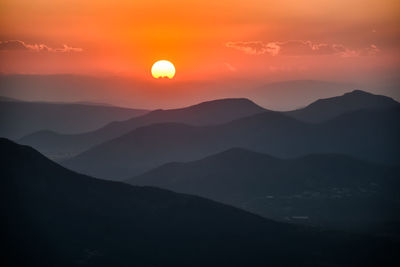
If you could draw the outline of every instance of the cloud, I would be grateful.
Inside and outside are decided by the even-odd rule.
[[[267,53],[272,55],[276,55],[279,53],[280,47],[278,46],[274,43],[266,43],[259,41],[249,41],[247,42],[230,42],[226,43],[226,46],[230,48],[234,48],[244,52],[247,54],[254,55],[258,55]]]
[[[44,44],[28,44],[23,41],[17,40],[7,40],[5,41],[0,41],[0,51],[22,51],[43,52],[57,52],[61,53],[72,52],[82,52],[83,50],[82,48],[78,48],[72,47],[69,46],[64,44],[62,47],[58,48],[53,48],[48,46]]]
[[[311,41],[291,40],[292,41],[276,42],[250,41],[230,42],[225,43],[227,47],[236,49],[250,55],[257,55],[268,54],[274,56],[280,55],[285,56],[296,56],[319,55],[338,55],[344,57],[369,56],[376,55],[380,51],[375,44],[369,47],[357,50],[352,50],[341,44],[316,43]]]
[[[358,50],[348,50],[344,51],[341,55],[343,57],[354,57],[369,56],[373,56],[377,55],[380,51],[380,50],[376,45],[372,44],[369,47]]]

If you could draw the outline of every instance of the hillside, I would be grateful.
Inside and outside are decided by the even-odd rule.
[[[397,212],[400,208],[398,202],[397,189],[400,185],[399,177],[400,169],[395,167],[383,166],[362,161],[342,155],[316,154],[294,159],[278,159],[267,155],[238,148],[234,148],[199,160],[185,163],[169,163],[136,177],[131,178],[126,182],[136,185],[149,185],[189,194],[201,196],[241,208],[256,213],[265,217],[283,221],[295,221],[308,224],[356,230],[365,230],[372,231],[373,227],[383,223],[400,221],[400,217]]]
[[[50,161],[29,147],[21,146],[4,139],[0,139],[2,176],[1,183],[2,211],[8,220],[3,220],[1,229],[2,239],[7,245],[2,251],[2,260],[8,266],[70,266],[74,265],[95,266],[269,266],[312,266],[341,265],[364,266],[376,264],[394,265],[396,261],[394,243],[380,239],[374,239],[347,234],[326,232],[270,221],[234,208],[204,199],[149,187],[136,187],[120,183],[98,180],[69,171]]]

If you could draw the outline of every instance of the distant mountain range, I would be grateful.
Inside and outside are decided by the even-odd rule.
[[[94,266],[294,266],[325,266],[330,265],[373,266],[377,264],[388,266],[397,266],[396,243],[380,238],[372,238],[336,232],[331,232],[270,221],[234,208],[201,198],[148,187],[136,187],[120,183],[98,180],[69,171],[50,161],[29,147],[21,146],[4,139],[0,139],[0,154],[2,213],[6,218],[2,220],[0,229],[4,247],[2,251],[2,262],[9,266],[73,266],[77,265]]]
[[[245,148],[283,158],[297,157],[313,153],[335,153],[348,155],[365,160],[391,164],[398,164],[400,157],[399,151],[400,143],[398,136],[400,136],[400,104],[386,108],[364,109],[344,114],[330,120],[319,123],[308,123],[299,121],[279,112],[268,111],[223,124],[199,127],[176,123],[155,124],[139,128],[119,137],[103,143],[73,158],[62,162],[66,166],[74,170],[102,178],[128,178],[172,161],[187,161],[194,160],[235,147]]]
[[[185,163],[169,163],[136,177],[129,179],[128,183],[138,185],[149,185],[184,193],[197,195],[242,208],[269,218],[286,221],[293,221],[333,228],[344,229],[373,231],[373,226],[391,222],[400,222],[400,200],[398,195],[400,168],[374,164],[365,162],[341,155],[310,155],[300,158],[284,160],[272,157],[267,155],[238,148],[234,148],[196,161]]]
[[[29,145],[37,149],[51,158],[66,158],[74,156],[104,142],[121,136],[137,128],[157,123],[168,122],[176,122],[199,126],[219,124],[267,111],[249,100],[245,99],[223,99],[203,103],[185,108],[168,110],[157,110],[141,116],[124,121],[111,123],[97,130],[80,134],[63,134],[50,131],[40,131],[26,136],[19,140],[20,143]],[[321,122],[338,116],[348,112],[369,108],[387,108],[396,106],[399,103],[388,97],[375,95],[359,91],[353,91],[342,96],[320,100],[310,105],[303,109],[282,113],[305,122]]]
[[[163,122],[173,122],[186,123],[192,125],[207,125],[223,123],[236,119],[257,114],[266,110],[247,99],[224,99],[200,103],[200,104],[180,109],[162,110],[156,110],[142,116],[119,122],[113,122],[97,130],[85,133],[72,135],[61,134],[49,131],[41,131],[27,136],[19,140],[20,143],[29,145],[37,149],[48,156],[52,157],[62,155],[72,156],[111,139],[121,136],[137,128]]]
[[[158,108],[168,109],[180,107],[206,101],[210,99],[233,98],[245,97],[254,100],[261,105],[270,109],[283,110],[291,110],[305,106],[318,99],[336,96],[357,88],[367,90],[373,90],[370,92],[380,92],[397,96],[396,92],[379,90],[373,88],[346,83],[315,80],[294,80],[273,82],[263,81],[256,81],[252,79],[241,79],[194,81],[175,81],[171,83],[157,83],[119,76],[92,76],[65,74],[49,75],[0,75],[0,95],[27,100],[62,101],[74,102],[84,99],[93,102],[105,102],[118,106],[138,107],[152,110]]]
[[[149,111],[144,110],[123,108],[90,103],[59,103],[37,102],[28,102],[2,97],[0,100],[0,136],[14,139],[18,139],[28,134],[42,130],[53,131],[63,133],[76,133],[94,130],[103,126],[108,123],[115,121],[124,120],[147,113]]]

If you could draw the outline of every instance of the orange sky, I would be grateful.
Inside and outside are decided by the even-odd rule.
[[[131,76],[141,79],[151,79],[150,69],[155,60],[167,59],[173,62],[177,70],[176,80],[225,79],[231,77],[258,79],[300,79],[357,80],[374,77],[384,79],[385,75],[395,75],[399,70],[400,0],[290,0],[273,1],[261,0],[206,0],[202,1],[166,0],[153,1],[129,0],[0,0],[0,73],[24,73],[37,74],[72,73],[102,75],[107,74]]]

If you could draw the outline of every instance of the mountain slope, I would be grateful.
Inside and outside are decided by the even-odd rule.
[[[336,117],[345,113],[351,112],[363,109],[382,108],[388,108],[396,106],[400,104],[391,98],[380,95],[376,95],[359,90],[355,90],[340,96],[318,100],[304,108],[297,110],[286,112],[285,114],[297,119],[308,122],[321,122]]]
[[[256,114],[266,110],[247,99],[222,99],[202,103],[192,106],[180,109],[162,110],[156,110],[145,115],[120,122],[114,122],[107,125],[100,129],[94,131],[81,134],[70,135],[60,134],[54,132],[44,131],[38,132],[25,137],[19,140],[20,143],[32,146],[48,156],[52,157],[59,156],[67,156],[75,155],[96,145],[106,141],[120,136],[139,127],[146,126],[154,123],[169,122],[176,122],[185,123],[193,125],[206,125],[224,123],[239,118]]]
[[[62,133],[74,133],[90,131],[101,127],[113,121],[124,120],[147,113],[148,111],[144,110],[123,108],[117,107],[86,104],[71,103],[27,102],[9,99],[0,101],[0,136],[15,139],[21,138],[23,136],[41,130],[49,130]]]
[[[283,158],[296,157],[312,153],[336,153],[349,155],[371,161],[398,164],[400,157],[399,152],[400,142],[398,138],[400,134],[400,108],[392,109],[366,110],[346,114],[332,120],[317,124],[310,124],[298,121],[278,112],[266,112],[219,125],[203,127],[198,127],[175,123],[156,124],[140,128],[118,138],[110,140],[62,163],[69,168],[101,178],[128,178],[172,161],[187,161],[194,160],[235,147],[245,148]]]
[[[119,183],[98,180],[71,172],[50,161],[32,149],[24,146],[20,146],[0,138],[1,168],[2,175],[1,184],[2,211],[8,220],[1,220],[2,241],[7,244],[2,251],[2,260],[8,266],[70,266],[74,265],[95,266],[271,266],[313,266],[340,265],[365,266],[380,263],[386,266],[395,265],[395,244],[388,241],[338,233],[331,233],[269,221],[237,209],[200,198],[148,187],[135,187]]]
[[[138,185],[149,185],[184,193],[197,195],[242,208],[269,218],[280,220],[295,220],[299,216],[303,218],[302,222],[331,227],[364,230],[374,224],[390,221],[399,221],[400,217],[397,212],[400,208],[397,190],[400,185],[399,177],[400,172],[398,168],[372,164],[341,155],[311,155],[300,158],[285,160],[271,157],[264,154],[236,148],[203,159],[186,163],[169,163],[136,177],[129,179],[128,183]]]

